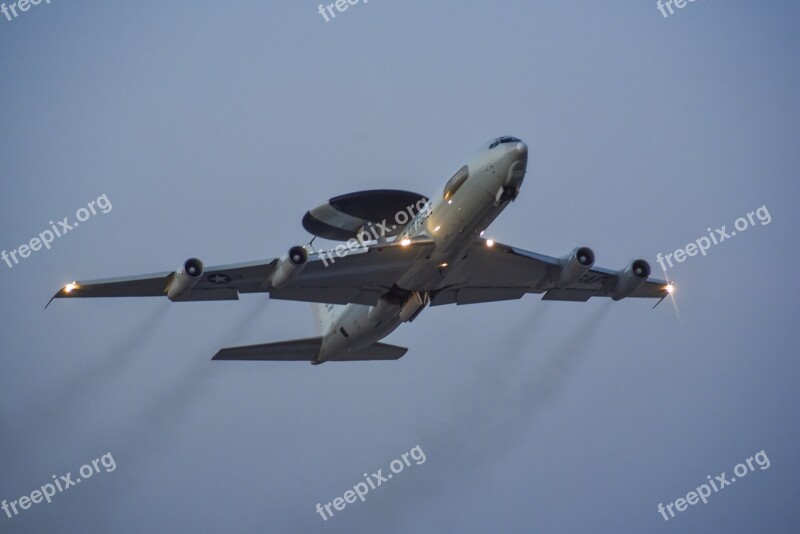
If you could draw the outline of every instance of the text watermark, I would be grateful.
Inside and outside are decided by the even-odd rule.
[[[0,10],[6,17],[9,22],[13,20],[12,18],[18,18],[17,8],[20,12],[27,12],[31,6],[36,6],[40,4],[42,0],[18,0],[7,5],[3,2],[0,6]],[[44,0],[46,4],[50,4],[52,0]]]
[[[656,5],[657,9],[660,11],[664,18],[666,18],[670,15],[674,14],[673,6],[678,9],[684,8],[687,4],[695,2],[695,0],[657,0]]]
[[[53,481],[45,484],[30,493],[10,502],[4,499],[0,506],[9,519],[16,516],[22,511],[29,509],[34,504],[38,504],[44,501],[50,503],[55,495],[72,487],[100,472],[100,464],[108,474],[116,469],[116,464],[113,455],[109,452],[95,459],[91,463],[81,466],[78,472],[82,478],[77,477],[73,480],[71,472],[60,476],[52,475]]]
[[[685,511],[689,506],[693,506],[699,502],[706,504],[709,498],[712,494],[712,488],[714,494],[737,481],[737,476],[739,480],[744,477],[749,473],[755,471],[754,462],[759,466],[760,470],[765,470],[769,468],[771,464],[764,450],[746,459],[744,463],[740,463],[735,466],[733,470],[735,476],[728,479],[725,472],[715,476],[707,475],[707,482],[700,485],[693,490],[687,493],[685,498],[681,497],[665,505],[659,502],[658,511],[666,522],[677,516],[676,515],[673,508],[679,512]]]
[[[363,1],[364,5],[368,3],[368,0],[337,0],[335,2],[327,5],[320,4],[318,8],[319,13],[324,19],[326,23],[335,18],[336,16],[334,9],[340,13],[345,12],[350,6],[354,6],[360,2]]]
[[[87,207],[78,209],[75,215],[77,222],[69,223],[69,217],[62,218],[57,224],[49,220],[50,229],[46,229],[27,243],[21,245],[15,249],[8,252],[4,249],[0,253],[0,258],[9,268],[13,268],[22,259],[28,258],[34,252],[39,251],[43,247],[49,250],[55,239],[78,227],[79,223],[87,221],[91,216],[99,214],[97,208],[105,215],[112,210],[112,205],[105,193],[93,201],[88,203]]]
[[[316,511],[326,521],[334,515],[333,508],[337,511],[342,511],[349,504],[355,503],[357,498],[363,503],[370,489],[375,490],[394,476],[393,475],[402,472],[405,467],[410,467],[411,463],[409,457],[415,461],[416,465],[420,465],[426,462],[426,456],[419,445],[417,445],[409,451],[401,455],[401,457],[390,462],[389,467],[390,472],[383,476],[383,470],[379,469],[370,475],[364,472],[363,476],[365,480],[359,482],[354,485],[352,490],[345,491],[342,497],[337,497],[323,506],[320,502],[316,506]]]
[[[745,217],[738,218],[734,223],[735,230],[728,232],[726,224],[721,227],[714,230],[707,228],[708,236],[703,236],[685,246],[665,255],[658,253],[656,259],[659,264],[666,273],[668,263],[670,268],[674,267],[672,260],[673,258],[678,264],[684,262],[687,258],[699,254],[705,256],[712,245],[719,245],[724,241],[737,235],[737,231],[740,233],[755,225],[756,218],[762,226],[770,223],[772,218],[765,204],[763,206],[754,211],[749,212]]]
[[[399,229],[405,227],[398,239],[403,243],[411,237],[416,235],[431,213],[431,202],[423,198],[395,214],[392,221],[383,220],[374,224],[370,221],[358,231],[356,238],[351,238],[344,244],[337,245],[334,249],[326,251],[322,250],[318,251],[319,256],[325,267],[330,263],[335,263],[334,253],[338,258],[343,258],[351,252],[355,252],[361,249],[366,250],[368,242],[377,241],[384,239]]]

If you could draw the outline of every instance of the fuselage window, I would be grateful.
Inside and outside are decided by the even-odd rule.
[[[502,137],[497,139],[490,144],[489,148],[492,149],[499,145],[500,144],[516,142],[520,142],[520,139],[513,137]]]

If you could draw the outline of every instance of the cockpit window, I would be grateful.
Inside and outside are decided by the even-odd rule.
[[[520,142],[521,140],[517,138],[513,137],[502,137],[497,139],[490,144],[489,148],[492,149],[499,145],[500,144],[516,142]]]
[[[457,190],[467,179],[469,174],[467,166],[463,166],[447,183],[444,189],[444,200],[450,200]]]

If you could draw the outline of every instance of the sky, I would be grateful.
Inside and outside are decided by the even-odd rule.
[[[68,217],[86,219],[47,245],[0,267],[0,500],[17,501],[58,480],[88,477],[15,514],[0,511],[1,532],[538,532],[795,532],[798,521],[799,431],[796,282],[798,210],[800,5],[795,2],[694,1],[664,18],[654,1],[444,2],[361,0],[327,22],[314,2],[73,2],[50,0],[0,22],[0,249],[13,252]],[[395,188],[435,196],[482,143],[502,135],[520,136],[529,146],[528,173],[519,196],[487,230],[489,238],[557,257],[579,246],[591,246],[601,267],[621,269],[633,258],[645,258],[656,276],[676,281],[676,296],[654,309],[648,300],[547,302],[532,294],[517,301],[431,308],[385,340],[410,349],[399,361],[311,365],[301,362],[210,362],[218,348],[314,336],[310,305],[247,294],[235,302],[170,303],[167,299],[90,299],[45,303],[66,282],[175,270],[190,256],[212,265],[273,258],[311,238],[300,225],[303,213],[333,196],[364,189]],[[417,447],[414,462],[326,520],[314,508],[333,501]],[[663,271],[657,260],[760,210],[769,216]],[[721,474],[728,480],[749,458],[754,468],[683,512],[676,501]]]

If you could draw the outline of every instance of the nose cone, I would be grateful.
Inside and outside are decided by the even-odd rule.
[[[507,156],[509,163],[505,185],[518,190],[522,183],[526,172],[528,153],[528,147],[523,141],[517,141],[513,146],[508,149]]]
[[[527,165],[528,155],[528,149],[527,144],[518,139],[515,143],[507,145],[508,146],[505,157],[507,162],[511,166],[517,177],[518,180],[521,171],[524,175],[524,171]]]

